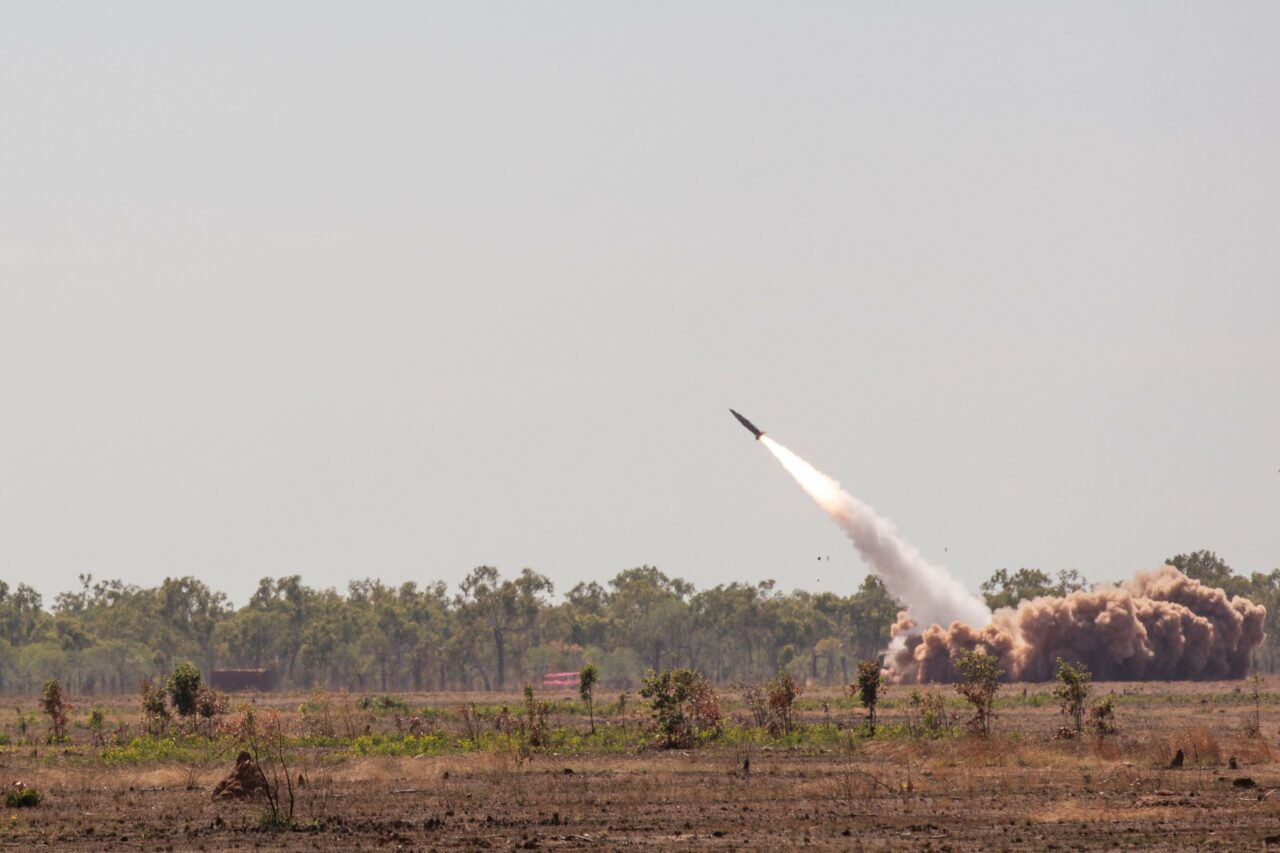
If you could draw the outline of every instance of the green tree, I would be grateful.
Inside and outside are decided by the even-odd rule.
[[[1087,587],[1087,580],[1075,569],[1059,570],[1056,578],[1039,569],[1022,568],[1011,575],[1006,569],[1000,569],[989,579],[980,585],[988,606],[994,610],[1003,607],[1014,607],[1021,601],[1043,596],[1062,596]]]
[[[544,596],[553,592],[553,585],[548,578],[527,568],[514,580],[502,579],[497,569],[489,566],[476,567],[463,581],[458,605],[464,617],[475,625],[479,633],[486,634],[492,642],[495,654],[496,690],[504,689],[506,676],[508,649],[513,637],[529,635],[535,628],[541,611],[545,604]]]
[[[904,609],[904,605],[891,595],[881,579],[874,575],[867,575],[856,592],[850,599],[847,625],[850,636],[849,649],[856,659],[867,659],[875,657],[887,647],[890,638],[889,632],[898,612]]]
[[[1272,673],[1280,669],[1280,569],[1276,569],[1268,573],[1255,572],[1249,576],[1247,592],[1243,596],[1266,608],[1265,629],[1265,638],[1263,644],[1255,653],[1254,661],[1256,666],[1266,672]]]
[[[1249,590],[1249,583],[1247,579],[1237,576],[1227,564],[1212,551],[1202,550],[1184,554],[1180,554],[1166,559],[1166,563],[1173,566],[1189,577],[1211,587],[1224,589],[1228,595],[1246,595]]]
[[[692,585],[680,579],[672,579],[656,568],[647,565],[622,571],[609,582],[612,591],[608,594],[609,612],[619,631],[619,644],[629,646],[641,654],[655,671],[661,670],[665,659],[679,640],[690,635],[690,611],[686,600],[693,592]]]
[[[38,638],[39,630],[49,617],[43,610],[41,595],[28,585],[20,584],[13,591],[5,581],[0,580],[0,638],[16,646],[32,642]]]
[[[167,644],[172,655],[185,655],[196,658],[207,669],[212,670],[216,663],[214,639],[216,628],[219,622],[229,617],[231,608],[224,593],[214,591],[201,581],[192,577],[165,578],[157,592],[159,617],[169,635]]]

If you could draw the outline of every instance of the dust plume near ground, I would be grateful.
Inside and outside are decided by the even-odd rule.
[[[1058,597],[1040,597],[995,611],[990,622],[980,629],[957,621],[946,627],[934,623],[920,631],[905,613],[893,627],[894,641],[887,663],[889,680],[904,683],[956,680],[955,659],[962,651],[975,650],[995,656],[1011,681],[1046,681],[1055,677],[1057,658],[1085,664],[1097,680],[1202,680],[1243,678],[1249,671],[1253,651],[1264,639],[1265,608],[1239,596],[1228,598],[1223,590],[1202,585],[1167,564],[1157,569],[1139,572],[1132,580]]]

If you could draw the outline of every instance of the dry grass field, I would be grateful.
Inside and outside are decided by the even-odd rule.
[[[0,811],[0,847],[61,850],[793,849],[979,851],[1280,850],[1280,699],[1266,686],[1261,701],[1262,737],[1251,734],[1256,706],[1247,683],[1094,684],[1094,696],[1115,692],[1118,733],[1054,739],[1062,722],[1048,685],[1005,685],[994,734],[988,740],[954,731],[939,737],[913,736],[905,727],[908,688],[889,688],[881,713],[882,730],[874,739],[861,732],[861,710],[835,690],[811,690],[800,699],[797,731],[774,738],[748,725],[745,707],[733,693],[724,696],[726,732],[696,749],[662,750],[648,746],[646,708],[634,697],[621,709],[611,696],[595,720],[600,734],[589,736],[585,710],[565,693],[538,697],[548,700],[551,737],[546,746],[530,747],[502,731],[501,705],[516,712],[521,695],[402,694],[362,709],[359,696],[262,695],[242,698],[260,722],[279,712],[283,754],[294,793],[293,820],[275,823],[261,798],[244,801],[213,800],[211,790],[230,771],[243,733],[244,704],[219,722],[221,734],[143,735],[135,697],[76,699],[70,743],[45,744],[46,722],[34,698],[8,700],[0,711],[0,778],[41,792],[39,806]],[[103,726],[88,727],[89,711],[102,710]],[[1171,770],[1170,762],[1182,750],[1183,767]]]

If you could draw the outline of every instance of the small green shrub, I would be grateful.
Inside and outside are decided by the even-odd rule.
[[[965,651],[960,654],[955,663],[963,679],[955,685],[955,690],[972,705],[975,712],[969,723],[970,730],[984,737],[990,736],[994,716],[993,707],[995,694],[1000,687],[1000,678],[1005,674],[998,666],[998,658],[975,651]]]
[[[946,701],[937,691],[927,690],[923,693],[914,688],[906,701],[906,729],[908,734],[914,737],[924,737],[938,739],[952,734],[952,718],[946,707]]]
[[[279,832],[292,828],[292,822],[280,809],[269,806],[263,808],[259,813],[256,825],[260,831],[269,832]]]
[[[581,699],[587,703],[590,721],[591,733],[595,734],[594,709],[593,703],[594,697],[594,690],[599,678],[598,668],[593,664],[586,664],[579,672],[579,694]]]
[[[206,721],[209,736],[213,735],[216,718],[226,713],[229,705],[227,696],[208,686],[201,686],[196,693],[194,704],[194,710],[198,717]]]
[[[531,747],[542,747],[546,745],[548,734],[548,709],[546,704],[536,699],[532,686],[526,684],[523,691],[524,699],[524,733],[527,744]]]
[[[1074,732],[1078,733],[1082,731],[1086,706],[1091,687],[1091,675],[1085,664],[1071,664],[1058,657],[1057,662],[1057,672],[1058,684],[1054,689],[1053,694],[1060,704],[1060,711],[1062,715],[1069,718],[1074,724]]]
[[[148,732],[155,734],[162,733],[167,727],[170,715],[166,702],[166,693],[161,687],[154,685],[148,680],[144,678],[139,684],[140,705],[143,713],[144,723]]]
[[[408,713],[409,709],[408,704],[401,698],[390,695],[380,695],[375,697],[366,696],[361,698],[357,703],[357,707],[363,710],[387,711],[392,710]]]
[[[8,788],[5,794],[5,806],[9,808],[23,808],[39,806],[42,796],[37,789],[19,782]]]
[[[67,693],[62,687],[57,678],[47,680],[43,687],[41,704],[44,711],[50,719],[50,732],[48,738],[48,743],[61,743],[67,741],[67,735],[69,724],[69,715],[73,707],[69,701]]]
[[[1106,696],[1089,710],[1089,729],[1099,736],[1114,734],[1117,730],[1114,712],[1114,699],[1110,696]]]
[[[851,690],[868,713],[867,724],[869,734],[874,737],[876,729],[876,714],[880,696],[880,692],[884,682],[879,662],[875,660],[864,660],[857,663],[857,684],[851,686]]]
[[[721,726],[721,712],[717,695],[703,675],[695,670],[683,668],[658,673],[651,670],[643,680],[640,696],[649,699],[658,745],[664,748],[688,748],[718,733]]]
[[[189,717],[195,714],[197,710],[197,702],[202,686],[202,676],[200,671],[193,663],[184,663],[175,668],[166,682],[166,690],[174,708],[180,716]]]
[[[105,746],[105,716],[102,708],[93,708],[90,713],[87,723],[87,727],[91,733],[95,747],[101,748]]]
[[[314,690],[308,699],[299,706],[299,712],[303,728],[308,734],[325,737],[334,737],[335,731],[332,716],[332,703],[328,694],[320,690]]]
[[[794,725],[794,708],[796,700],[804,691],[804,687],[794,680],[791,674],[784,670],[766,684],[765,689],[767,703],[771,718],[770,733],[775,736],[792,734]]]

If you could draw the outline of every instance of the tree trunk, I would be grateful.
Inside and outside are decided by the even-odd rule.
[[[504,632],[500,629],[495,629],[494,634],[495,638],[497,665],[496,681],[498,690],[503,690],[505,681],[505,641]]]

